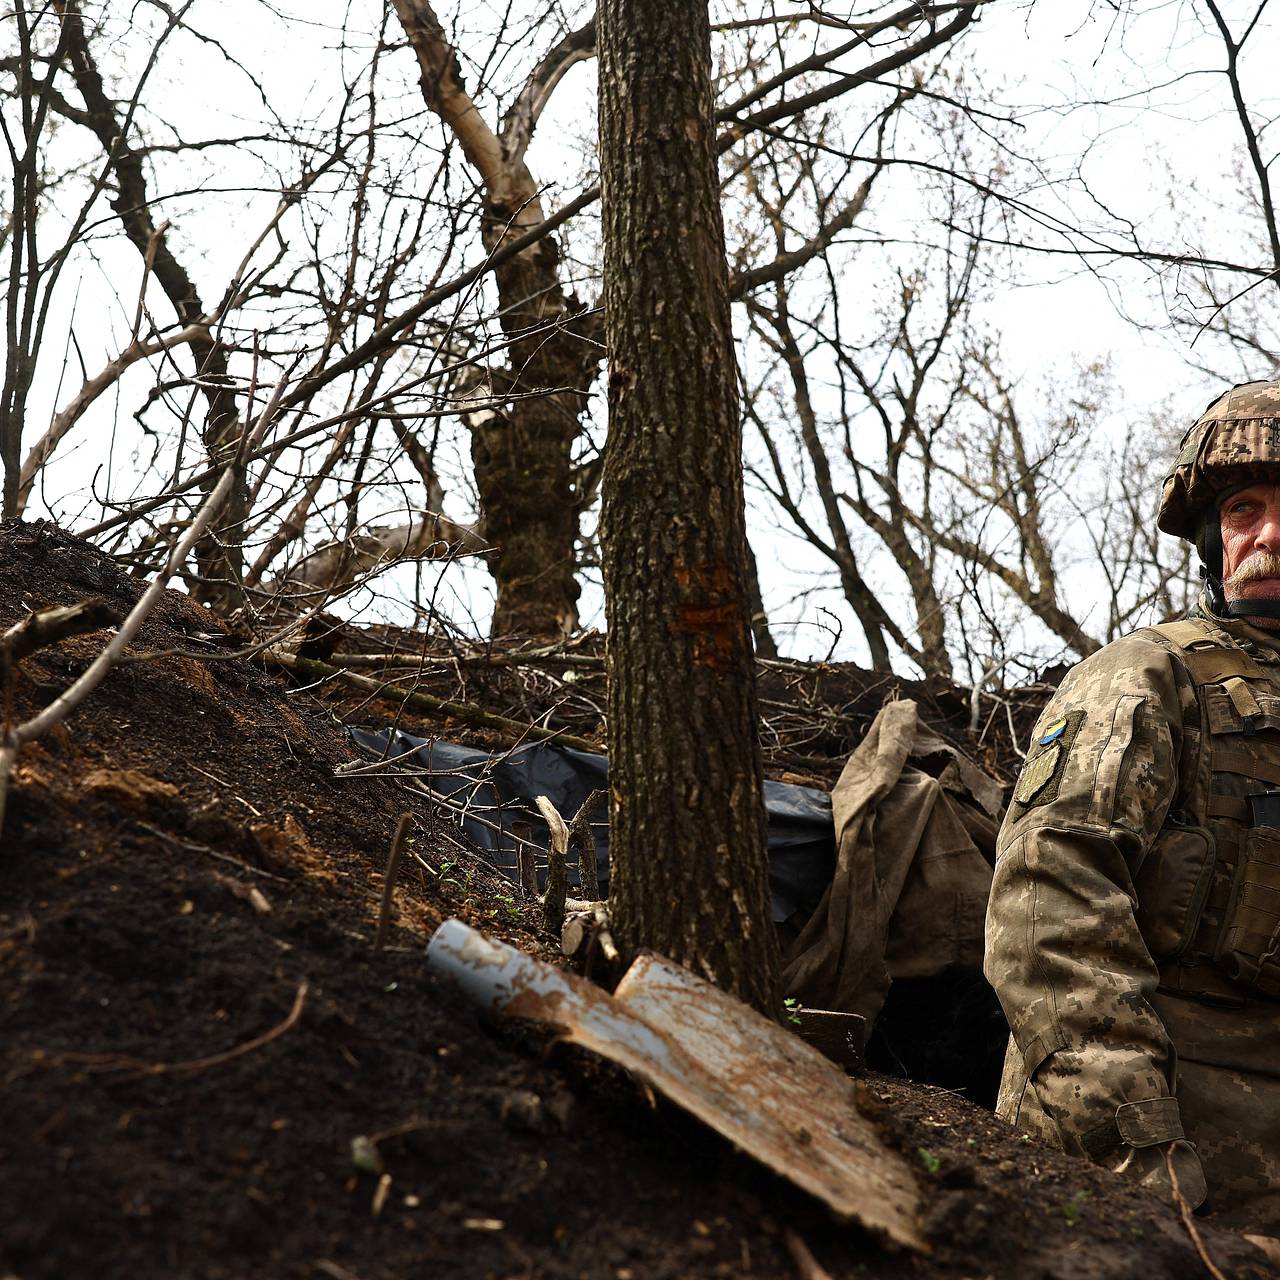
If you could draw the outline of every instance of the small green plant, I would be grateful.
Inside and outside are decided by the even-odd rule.
[[[783,1001],[786,1019],[794,1025],[800,1025],[802,1021],[800,1014],[803,1007],[798,998],[794,997],[786,997]]]
[[[932,1175],[936,1175],[941,1168],[941,1160],[934,1154],[925,1148],[921,1147],[917,1149],[919,1157],[927,1172]]]
[[[470,895],[465,900],[464,905],[471,905],[481,912],[485,919],[498,923],[504,919],[510,923],[519,923],[521,919],[520,909],[513,895],[501,895],[497,896],[497,905],[482,906],[479,900]]]
[[[441,861],[438,868],[434,867],[428,862],[423,859],[423,865],[431,874],[435,876],[442,886],[449,886],[455,889],[466,890],[470,888],[470,871],[463,867],[461,878],[454,874],[459,867],[458,861],[446,859]]]
[[[1061,1205],[1061,1211],[1068,1226],[1074,1226],[1080,1219],[1084,1203],[1089,1197],[1089,1192],[1080,1189]]]

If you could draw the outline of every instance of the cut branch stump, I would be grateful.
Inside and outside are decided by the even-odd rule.
[[[539,795],[536,799],[536,804],[548,826],[549,834],[548,857],[548,867],[543,905],[543,921],[545,931],[553,936],[560,936],[564,925],[568,883],[566,859],[570,830],[555,807],[547,797]]]

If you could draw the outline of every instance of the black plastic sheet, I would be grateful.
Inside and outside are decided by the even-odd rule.
[[[548,830],[533,801],[545,795],[568,822],[594,790],[607,788],[607,757],[546,742],[532,743],[509,752],[491,753],[434,739],[424,739],[392,729],[373,730],[353,728],[348,731],[361,750],[375,759],[396,760],[422,771],[422,782],[447,801],[447,808],[474,845],[486,854],[497,868],[514,880],[517,876],[516,841],[512,823],[527,823],[533,841],[545,850]],[[768,815],[769,880],[775,922],[785,921],[798,911],[812,912],[830,882],[835,864],[835,844],[830,795],[820,789],[766,780],[765,799]],[[603,812],[592,827],[601,892],[607,894],[609,857],[607,824]],[[571,874],[577,874],[571,853]]]

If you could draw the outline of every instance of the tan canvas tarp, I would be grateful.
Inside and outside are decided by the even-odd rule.
[[[784,991],[809,1006],[857,1013],[874,1020],[893,978],[929,977],[955,965],[981,969],[985,909],[991,881],[990,863],[1002,800],[1001,787],[966,757],[921,724],[913,700],[886,703],[846,765],[831,797],[838,853],[832,883],[787,954],[783,975]]]

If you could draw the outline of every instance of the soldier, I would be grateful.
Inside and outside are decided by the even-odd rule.
[[[1137,630],[1086,659],[1067,676],[1036,726],[1000,837],[987,923],[986,969],[1013,1030],[997,1107],[999,1116],[1064,1148],[1126,1173],[1168,1196],[1173,1189],[1224,1224],[1271,1236],[1280,1235],[1280,382],[1243,384],[1217,399],[1191,428],[1163,488],[1158,528],[1196,543],[1205,584],[1197,609],[1187,619]]]

